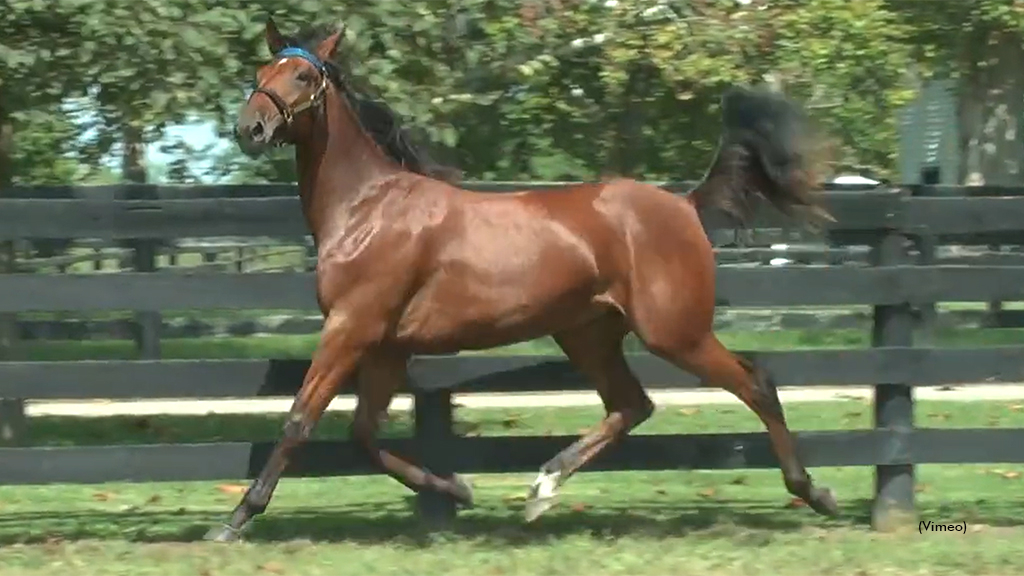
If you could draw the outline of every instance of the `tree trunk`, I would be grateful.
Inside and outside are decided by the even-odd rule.
[[[13,183],[13,122],[4,104],[0,101],[0,197],[4,197],[4,192]],[[17,359],[17,342],[18,338],[17,315],[10,313],[0,314],[0,360],[12,360]],[[15,252],[14,242],[1,242],[0,247],[0,273],[9,273],[16,271]]]
[[[123,141],[122,170],[122,178],[128,182],[136,184],[145,184],[148,180],[146,161],[146,145],[142,127],[129,120],[122,129]],[[135,318],[137,332],[136,343],[141,359],[158,359],[160,355],[160,339],[161,317],[158,311],[136,311]],[[156,268],[156,256],[159,243],[152,240],[135,240],[131,242],[133,250],[133,267],[136,272],[153,272]],[[129,199],[144,199],[144,196],[133,193]]]
[[[965,76],[961,84],[958,102],[963,158],[961,181],[968,185],[1019,185],[1023,182],[1021,162],[1024,157],[1024,141],[1019,126],[1024,112],[1024,76],[1020,73],[1024,65],[1024,46],[1020,35],[1013,32],[996,31],[978,35],[971,44],[966,55]]]

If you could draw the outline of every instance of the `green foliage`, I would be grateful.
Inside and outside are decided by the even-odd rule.
[[[268,58],[262,35],[264,16],[272,11],[285,32],[311,22],[348,26],[344,50],[359,77],[429,139],[441,159],[457,164],[473,179],[590,178],[617,172],[651,179],[699,177],[710,160],[719,134],[718,99],[727,85],[771,80],[806,102],[841,147],[843,165],[869,167],[884,175],[893,170],[896,145],[895,110],[912,95],[915,81],[907,72],[932,70],[941,60],[942,35],[956,20],[1020,26],[1020,2],[941,3],[906,0],[753,0],[749,3],[700,1],[670,4],[653,0],[586,1],[582,0],[420,0],[385,2],[299,0],[244,2],[240,0],[142,0],[127,2],[70,0],[7,0],[0,14],[0,29],[12,32],[0,39],[0,109],[17,118],[18,181],[67,181],[98,165],[123,140],[126,128],[141,129],[146,143],[160,141],[168,125],[198,119],[216,121],[226,137],[258,66]],[[212,174],[201,174],[194,159],[213,152],[178,142],[178,160],[167,167],[166,177],[189,182],[205,175],[240,180],[294,180],[294,168],[287,151],[254,163],[232,150],[218,156]],[[45,120],[59,102],[71,99],[89,116],[74,139],[65,112]]]

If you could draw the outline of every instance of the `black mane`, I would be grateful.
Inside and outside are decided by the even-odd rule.
[[[399,117],[384,101],[359,92],[349,80],[352,76],[347,61],[325,61],[328,79],[345,97],[362,127],[388,156],[405,168],[413,172],[447,181],[453,181],[459,178],[459,170],[435,162],[422,145],[414,141],[409,129],[403,126]],[[285,36],[286,44],[291,47],[299,47],[314,53],[318,45],[335,31],[322,26],[312,26],[299,31],[295,36]]]

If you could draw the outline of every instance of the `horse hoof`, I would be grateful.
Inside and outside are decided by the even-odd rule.
[[[530,500],[526,503],[524,514],[525,522],[530,523],[534,521],[545,512],[554,506],[556,498],[552,497],[550,498],[541,498]]]
[[[473,493],[472,487],[464,477],[458,474],[453,474],[451,478],[452,490],[452,495],[458,504],[467,509],[474,508]]]
[[[204,537],[206,541],[223,543],[240,541],[241,535],[241,531],[233,528],[225,524],[211,528]]]
[[[839,511],[837,502],[832,489],[825,487],[815,488],[812,493],[812,497],[808,503],[811,508],[820,515],[832,517],[838,516]]]
[[[541,472],[531,487],[529,491],[524,513],[526,523],[532,522],[545,512],[554,506],[557,495],[557,488],[559,479],[561,475],[558,472],[552,473]]]

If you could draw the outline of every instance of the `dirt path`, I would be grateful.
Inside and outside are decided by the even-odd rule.
[[[291,404],[291,398],[242,398],[207,400],[185,399],[122,401],[30,401],[26,408],[28,416],[58,415],[71,416],[149,415],[157,414],[200,415],[210,413],[265,413],[286,412]],[[582,406],[599,406],[601,402],[594,391],[576,392],[503,394],[489,393],[456,394],[456,402],[461,406],[475,408],[516,408]],[[915,399],[929,399],[966,401],[977,400],[1024,400],[1024,384],[973,384],[953,387],[920,387],[915,390]],[[803,388],[779,389],[783,403],[847,400],[870,400],[873,390],[869,387],[836,387],[832,388]],[[686,390],[651,391],[652,398],[660,406],[676,406],[739,402],[731,394],[718,390]],[[353,410],[354,397],[336,398],[328,410]],[[409,410],[412,404],[410,396],[404,395],[394,398],[392,410]]]

